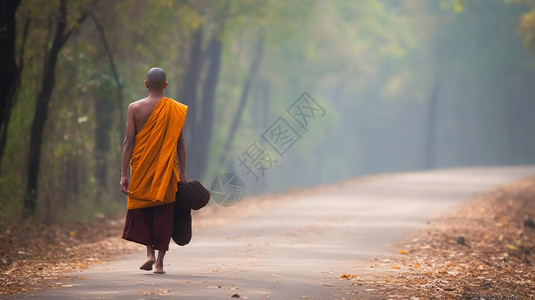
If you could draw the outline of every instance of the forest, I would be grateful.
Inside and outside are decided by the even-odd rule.
[[[335,182],[362,175],[461,166],[535,164],[535,0],[286,0],[116,0],[7,0],[0,3],[0,195],[0,227],[24,220],[48,223],[85,220],[126,209],[126,199],[119,189],[122,143],[124,138],[126,109],[130,103],[147,95],[144,80],[148,69],[157,65],[166,71],[169,84],[165,95],[190,106],[184,130],[187,149],[187,177],[201,180],[207,187],[216,175],[229,172],[238,174],[245,182],[246,196]],[[275,129],[291,132],[281,149],[269,143]],[[246,167],[242,159],[257,149],[262,163]]]

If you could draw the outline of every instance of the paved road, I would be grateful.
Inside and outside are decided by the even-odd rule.
[[[156,275],[136,269],[145,259],[143,252],[130,256],[126,259],[109,265],[92,268],[79,275],[88,279],[66,282],[67,286],[43,293],[16,297],[22,299],[230,299],[235,293],[246,299],[331,299],[337,288],[345,286],[348,282],[337,278],[348,271],[355,261],[383,255],[393,255],[397,249],[390,246],[412,230],[423,228],[428,220],[434,218],[475,195],[512,181],[535,175],[535,167],[501,167],[497,168],[479,168],[451,169],[394,175],[346,187],[323,194],[306,196],[262,215],[242,220],[225,227],[198,232],[189,246],[185,247],[172,246],[168,253],[165,267],[168,275]]]

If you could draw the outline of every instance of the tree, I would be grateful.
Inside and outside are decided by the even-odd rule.
[[[198,178],[202,178],[205,172],[209,146],[213,129],[213,106],[215,99],[215,94],[221,68],[221,57],[223,48],[223,44],[221,38],[224,32],[230,6],[230,2],[227,1],[220,6],[216,5],[214,9],[216,28],[212,32],[207,46],[203,52],[202,41],[205,29],[205,25],[200,25],[193,34],[189,54],[189,61],[184,78],[183,91],[182,98],[185,104],[189,106],[190,113],[186,122],[187,154],[187,163],[188,173],[193,177]],[[208,64],[205,77],[201,82],[201,72],[204,62]],[[199,96],[198,92],[199,88],[203,93]],[[195,110],[199,108],[198,112]]]
[[[6,143],[7,135],[7,130],[15,97],[15,91],[20,79],[20,69],[17,65],[15,51],[16,23],[15,15],[21,0],[14,0],[12,1],[2,1],[0,4],[0,44],[2,45],[0,48],[0,71],[0,166]]]
[[[196,126],[197,132],[193,141],[195,150],[195,159],[193,162],[194,167],[192,169],[198,178],[202,178],[206,169],[206,163],[208,156],[208,150],[212,136],[213,124],[213,107],[215,99],[215,92],[217,87],[221,66],[221,55],[223,46],[216,33],[213,33],[207,48],[207,55],[209,58],[209,65],[206,78],[204,84],[201,106],[201,117],[200,121]]]
[[[97,122],[95,128],[95,140],[96,178],[99,183],[97,190],[97,199],[101,200],[101,194],[107,190],[108,183],[106,154],[110,151],[110,131],[112,127],[112,119],[115,102],[120,114],[119,123],[121,127],[124,126],[122,107],[123,100],[122,93],[122,83],[116,65],[115,60],[103,27],[94,13],[88,13],[93,21],[97,29],[105,54],[108,59],[110,69],[115,85],[116,97],[116,101],[110,101],[108,91],[112,90],[106,82],[101,83],[99,90],[100,92],[95,95],[95,113]]]
[[[518,30],[522,37],[524,46],[530,51],[535,52],[535,0],[517,0],[516,2],[523,3],[530,6],[530,11],[523,14],[519,20]]]
[[[439,99],[440,95],[441,83],[439,79],[435,79],[431,89],[427,105],[427,114],[426,129],[424,141],[425,142],[424,163],[425,168],[432,169],[435,165],[435,140],[437,133],[437,123],[439,107]]]
[[[196,152],[192,137],[196,131],[197,122],[196,112],[198,88],[200,77],[200,73],[202,65],[202,49],[203,27],[201,24],[195,31],[192,36],[189,49],[188,62],[183,78],[184,80],[181,98],[181,101],[188,106],[189,113],[184,128],[187,143],[188,163],[187,161],[188,170],[195,170]],[[192,175],[197,175],[192,172],[189,173]],[[201,137],[196,137],[194,138],[198,139]]]
[[[264,40],[262,36],[260,36],[257,41],[253,55],[251,59],[249,72],[243,86],[239,104],[234,118],[227,138],[224,145],[223,150],[219,158],[219,163],[224,166],[225,166],[226,155],[231,149],[233,141],[241,121],[241,117],[245,108],[247,99],[250,93],[260,65],[264,50]]]
[[[28,158],[27,181],[26,193],[24,201],[24,212],[26,216],[32,216],[35,214],[38,192],[38,187],[39,169],[43,139],[43,133],[48,114],[50,100],[55,84],[55,70],[59,53],[74,31],[83,23],[87,16],[87,11],[83,11],[71,28],[67,28],[67,0],[60,0],[58,7],[58,14],[55,18],[55,32],[51,47],[46,49],[46,53],[44,61],[42,80],[40,90],[37,96],[33,122],[31,128],[30,145]]]

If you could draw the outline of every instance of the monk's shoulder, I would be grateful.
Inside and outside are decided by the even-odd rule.
[[[183,109],[187,109],[188,106],[178,101],[171,98],[168,98],[171,100],[175,107],[179,108],[183,110]]]
[[[144,98],[145,99],[140,99],[133,102],[129,104],[128,109],[129,109],[135,112],[145,105],[146,99]]]

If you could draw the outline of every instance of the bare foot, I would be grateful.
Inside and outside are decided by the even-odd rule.
[[[165,255],[166,251],[167,250],[159,250],[158,252],[158,256],[155,265],[155,271],[152,273],[157,274],[164,274],[166,273],[163,268],[163,259]]]
[[[154,259],[149,259],[139,268],[142,270],[151,271],[152,269],[152,267],[155,261]]]

